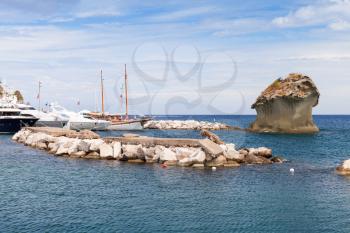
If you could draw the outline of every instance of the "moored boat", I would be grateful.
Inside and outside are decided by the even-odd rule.
[[[29,115],[27,116],[21,115],[21,111],[13,106],[7,105],[1,105],[0,108],[0,133],[14,133],[18,131],[23,127],[32,126],[38,121],[38,118]]]
[[[50,114],[64,120],[67,120],[67,125],[64,127],[66,128],[74,130],[96,130],[100,131],[107,130],[109,126],[111,123],[108,121],[104,120],[94,119],[90,117],[82,116],[81,114],[70,111],[57,104],[52,103],[50,106],[51,109]]]
[[[24,115],[30,115],[35,117],[39,119],[36,123],[35,126],[42,127],[55,127],[62,128],[66,125],[67,125],[68,120],[63,119],[58,116],[50,115],[52,114],[44,112],[36,109],[33,106],[24,104],[16,104],[17,108],[21,110],[21,114]]]
[[[124,80],[125,90],[125,114],[109,114],[104,111],[104,91],[103,84],[102,69],[101,72],[101,102],[102,112],[85,112],[84,115],[90,117],[94,119],[105,120],[110,122],[111,123],[108,127],[108,130],[114,131],[123,130],[143,130],[144,128],[143,126],[145,122],[149,121],[150,119],[151,118],[141,117],[137,117],[133,119],[129,119],[128,110],[128,88],[127,77],[126,64],[125,66]],[[121,96],[121,101],[122,99],[122,94]]]

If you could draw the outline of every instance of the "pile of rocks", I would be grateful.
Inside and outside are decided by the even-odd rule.
[[[187,120],[182,121],[180,120],[165,120],[157,121],[153,120],[145,123],[144,128],[153,129],[160,129],[167,130],[171,129],[192,130],[200,130],[204,129],[211,130],[219,130],[230,129],[231,127],[225,124],[221,123],[213,122],[215,123],[203,121]]]
[[[87,139],[71,138],[63,136],[54,136],[41,132],[34,132],[24,128],[13,136],[13,140],[31,147],[47,151],[51,154],[58,156],[64,156],[77,158],[96,159],[112,159],[122,161],[127,161],[131,163],[158,163],[170,166],[181,166],[201,168],[208,167],[237,167],[241,164],[264,164],[281,163],[284,161],[281,157],[272,157],[272,150],[264,147],[256,148],[244,148],[237,151],[234,144],[214,144],[220,148],[222,153],[214,155],[206,152],[202,146],[173,146],[157,145],[127,144],[118,140],[114,141],[99,138],[97,139]],[[143,137],[151,140],[153,138]],[[197,139],[200,140],[208,140],[206,139]]]
[[[345,160],[341,165],[336,168],[336,172],[341,175],[348,175],[346,176],[350,175],[350,158],[349,160]]]

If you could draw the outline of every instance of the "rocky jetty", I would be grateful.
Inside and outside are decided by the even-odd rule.
[[[350,158],[349,160],[345,160],[341,165],[336,168],[336,172],[341,175],[343,175],[350,176]]]
[[[235,145],[222,143],[218,144],[210,140],[213,139],[217,142],[222,142],[215,134],[206,132],[202,134],[209,137],[210,139],[189,139],[167,138],[158,138],[148,137],[131,134],[120,137],[98,138],[95,133],[87,131],[71,133],[71,130],[65,130],[53,128],[24,128],[13,136],[13,140],[31,147],[47,151],[51,154],[58,156],[62,156],[75,158],[96,159],[107,159],[123,161],[134,163],[158,163],[164,166],[181,166],[198,168],[213,167],[238,167],[242,164],[268,164],[285,162],[281,157],[273,157],[272,150],[266,147],[254,148],[246,148],[236,149]]]
[[[216,122],[199,121],[191,120],[162,120],[158,121],[154,120],[152,120],[145,123],[144,128],[151,129],[157,129],[168,130],[172,129],[187,130],[200,130],[204,129],[211,130],[221,130],[234,129],[238,129],[240,128],[235,128],[225,124]]]
[[[312,118],[312,108],[318,104],[320,94],[314,82],[308,77],[301,74],[291,74],[284,79],[278,79],[265,89],[252,106],[257,112],[257,117],[250,127],[250,131],[261,132],[270,132],[293,133],[314,133],[319,131]]]

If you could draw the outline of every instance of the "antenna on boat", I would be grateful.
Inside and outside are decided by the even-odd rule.
[[[38,86],[39,90],[38,88],[38,96],[37,96],[39,107],[39,111],[41,111],[41,91],[42,83],[43,82],[39,81]]]
[[[127,120],[128,118],[128,91],[127,80],[127,76],[126,63],[125,65],[125,104],[126,109],[125,116]]]
[[[103,72],[101,68],[101,78],[100,76],[101,80],[101,96],[102,100],[101,107],[102,113],[104,116],[105,111],[104,113],[104,94],[103,79]]]

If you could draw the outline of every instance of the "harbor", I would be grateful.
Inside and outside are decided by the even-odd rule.
[[[350,102],[349,87],[350,33],[350,0],[244,1],[198,1],[38,0],[0,0],[0,233],[34,233],[39,232],[62,233],[231,233],[350,233],[350,111],[346,103]]]

